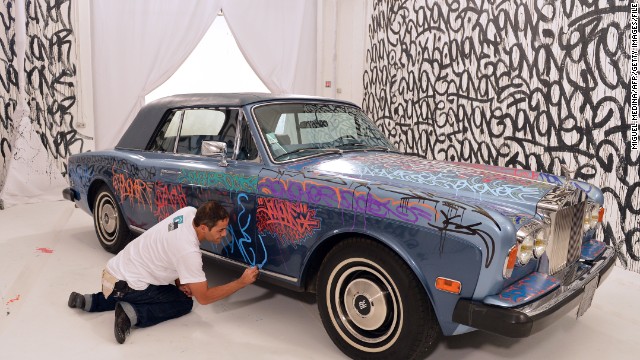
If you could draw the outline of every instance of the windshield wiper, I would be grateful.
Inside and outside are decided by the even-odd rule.
[[[301,149],[296,149],[290,152],[285,153],[278,156],[273,159],[276,160],[276,161],[288,155],[289,155],[302,152],[311,151],[317,151],[323,153],[335,153],[342,154],[343,151],[339,149],[335,148],[299,148]]]
[[[337,148],[348,147],[363,147],[368,146],[367,144],[360,142],[350,142],[348,143],[344,143],[336,146]]]
[[[367,151],[369,150],[390,152],[391,151],[389,148],[382,146],[371,146],[364,143],[359,142],[356,142],[352,143],[342,144],[337,146],[335,146],[339,148],[350,147],[357,147],[362,149],[358,149]]]

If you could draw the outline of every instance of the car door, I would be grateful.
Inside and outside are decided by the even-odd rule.
[[[159,175],[155,185],[155,214],[159,220],[167,216],[176,210],[187,205],[197,207],[207,201],[215,200],[226,208],[230,216],[228,234],[221,245],[202,243],[203,250],[250,265],[262,266],[267,260],[266,252],[260,238],[256,238],[255,221],[255,204],[258,174],[261,162],[247,128],[243,119],[239,118],[240,111],[236,108],[217,107],[213,108],[181,109],[176,112],[180,119],[175,139],[173,151],[167,152],[159,167]],[[204,141],[213,141],[226,143],[227,153],[224,160],[222,155],[207,156],[201,155],[201,146]],[[171,132],[167,132],[167,142],[171,143]],[[158,139],[157,143],[164,143],[164,139]],[[243,133],[249,137],[242,138]],[[237,132],[238,128],[245,130]]]
[[[168,169],[164,166],[166,158],[175,152],[176,140],[183,115],[183,111],[170,111],[164,115],[159,126],[151,137],[151,141],[143,151],[137,150],[122,151],[120,157],[113,162],[112,169],[112,183],[114,192],[119,198],[121,206],[129,224],[135,229],[140,232],[147,230],[167,216],[165,208],[157,203],[158,189],[158,183],[162,184],[163,179],[175,175],[175,170]]]

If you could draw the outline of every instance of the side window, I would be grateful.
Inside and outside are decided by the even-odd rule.
[[[175,152],[185,154],[200,154],[202,141],[225,141],[227,134],[223,134],[223,139],[220,138],[221,133],[227,119],[227,117],[224,111],[209,109],[185,109],[177,147]],[[235,137],[235,130],[233,135]]]
[[[236,141],[238,109],[186,109],[173,111],[169,114],[149,146],[147,150],[173,153],[186,154],[200,155],[201,151],[202,141],[214,141],[225,142],[227,146],[227,154],[231,158],[234,150]],[[239,149],[245,148],[245,160],[251,160],[257,158],[257,150],[248,128],[244,130],[248,137]]]
[[[164,123],[162,127],[150,145],[148,150],[152,151],[169,152],[173,152],[176,138],[182,117],[184,111],[175,111],[169,115],[167,119]]]

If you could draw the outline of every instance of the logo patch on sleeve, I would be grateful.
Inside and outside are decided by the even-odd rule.
[[[183,215],[182,215],[175,217],[171,223],[169,223],[168,227],[168,231],[171,231],[176,229],[180,226],[179,225],[183,223]]]

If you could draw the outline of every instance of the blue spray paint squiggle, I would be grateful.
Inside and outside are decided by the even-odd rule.
[[[236,243],[244,261],[252,266],[257,266],[260,270],[268,259],[268,255],[263,240],[259,234],[256,240],[257,245],[261,246],[264,255],[262,261],[258,263],[258,258],[256,251],[258,246],[254,247],[252,246],[253,240],[247,232],[251,222],[251,215],[246,209],[241,200],[248,200],[248,196],[245,194],[239,194],[237,203],[242,210],[238,213],[238,226],[240,230],[240,238],[235,232],[231,226],[228,226],[228,232],[231,236],[232,240],[227,244],[230,245],[230,251],[226,245],[224,248],[228,255],[234,252]]]

